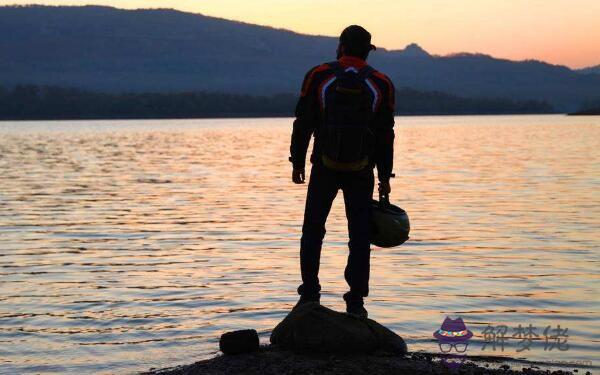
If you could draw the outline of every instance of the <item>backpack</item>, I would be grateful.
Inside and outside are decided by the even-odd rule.
[[[370,128],[373,111],[374,98],[366,80],[375,71],[370,66],[366,66],[359,70],[353,68],[345,69],[337,61],[328,64],[336,74],[323,90],[322,95],[324,118],[321,134],[321,147],[323,164],[329,169],[337,171],[360,171],[369,165],[369,157],[374,146],[374,135]]]

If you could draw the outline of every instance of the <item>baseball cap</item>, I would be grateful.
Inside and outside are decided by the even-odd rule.
[[[367,30],[362,27],[358,25],[352,25],[345,28],[342,32],[339,39],[340,43],[352,47],[359,48],[363,48],[368,51],[372,50],[376,50],[376,46],[371,43],[371,34]]]

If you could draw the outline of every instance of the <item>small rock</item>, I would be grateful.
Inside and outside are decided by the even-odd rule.
[[[252,329],[247,330],[241,330],[224,333],[221,337],[219,343],[220,350],[225,354],[238,354],[256,351],[259,349],[259,338],[256,330]]]

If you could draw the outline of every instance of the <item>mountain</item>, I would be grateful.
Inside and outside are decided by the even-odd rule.
[[[417,44],[413,43],[408,45],[405,49],[391,52],[396,53],[403,57],[412,58],[431,58],[431,55],[421,47]]]
[[[600,65],[596,65],[598,66],[594,66],[576,70],[576,72],[580,73],[581,74],[600,74]]]
[[[74,7],[0,6],[0,85],[30,84],[75,87],[87,90],[109,92],[139,92],[208,91],[241,94],[270,95],[276,93],[297,93],[304,75],[310,67],[334,58],[338,38],[298,34],[294,32],[167,9],[126,10],[97,6]],[[477,54],[459,54],[448,56],[432,56],[417,45],[409,45],[405,50],[388,50],[380,48],[372,54],[369,60],[372,65],[390,76],[398,87],[443,92],[464,97],[503,97],[515,100],[546,100],[560,110],[578,109],[581,103],[600,98],[600,76],[579,74],[563,66],[557,66],[537,61],[510,61]]]

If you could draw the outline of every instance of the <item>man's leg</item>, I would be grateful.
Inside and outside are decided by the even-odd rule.
[[[302,297],[303,300],[318,300],[320,296],[320,286],[318,276],[322,243],[325,233],[325,223],[338,189],[334,173],[325,169],[325,167],[315,164],[312,168],[308,189],[302,232],[300,256],[302,280],[303,284],[298,288],[298,292]]]
[[[344,196],[349,235],[349,253],[347,265],[345,271],[345,278],[351,290],[343,296],[349,307],[353,304],[358,305],[362,308],[363,298],[367,296],[369,291],[370,251],[370,239],[371,203],[374,185],[373,171],[370,169],[359,172],[353,176],[347,176],[342,186]]]

